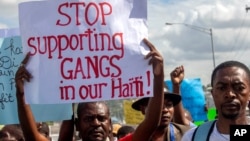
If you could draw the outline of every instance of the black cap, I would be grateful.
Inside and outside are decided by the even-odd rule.
[[[172,101],[173,102],[173,106],[174,106],[180,102],[181,100],[181,96],[178,94],[173,93],[169,92],[165,87],[164,89],[164,99],[168,99]],[[146,97],[139,99],[135,101],[132,105],[132,108],[138,111],[140,111],[140,105],[144,105],[147,104],[148,101],[150,97]]]

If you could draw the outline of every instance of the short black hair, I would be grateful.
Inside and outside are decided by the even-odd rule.
[[[127,125],[122,125],[124,126],[120,127],[117,133],[117,135],[118,139],[123,137],[130,133],[133,133],[135,130],[135,128],[131,126]]]
[[[107,107],[107,111],[109,116],[110,116],[110,110],[106,102],[104,101],[96,101],[94,102],[83,102],[78,104],[77,109],[77,117],[79,118],[81,114],[83,108],[88,104],[100,103]]]
[[[211,77],[211,86],[213,86],[214,81],[216,73],[220,70],[225,68],[228,67],[238,67],[242,69],[246,72],[248,76],[248,80],[250,80],[250,71],[248,67],[244,64],[238,61],[234,61],[232,60],[230,61],[226,61],[218,65],[213,71]],[[250,84],[250,81],[249,82]]]
[[[42,122],[40,126],[39,128],[38,126],[38,131],[43,134],[47,137],[51,136],[50,135],[50,131],[48,123],[44,122]]]
[[[2,137],[6,137],[7,134],[9,134],[14,137],[19,141],[24,141],[24,137],[23,132],[20,125],[18,124],[10,124],[6,125],[1,129],[1,133],[0,137],[1,135],[0,140]]]

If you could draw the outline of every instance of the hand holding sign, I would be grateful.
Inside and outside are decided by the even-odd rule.
[[[29,82],[31,78],[31,74],[26,70],[25,65],[26,65],[28,61],[30,56],[29,57],[29,52],[25,57],[17,71],[15,77],[16,86],[17,90],[17,93],[21,94],[23,97],[24,91],[24,80],[27,80]]]
[[[149,62],[149,64],[153,64],[153,71],[155,76],[161,76],[162,78],[163,74],[163,58],[156,48],[155,48],[153,44],[148,41],[148,40],[144,38],[143,40],[147,45],[150,49],[150,52],[144,57],[147,59],[151,57],[152,57]]]

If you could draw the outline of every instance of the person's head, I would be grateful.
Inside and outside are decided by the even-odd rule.
[[[167,127],[173,118],[174,110],[174,106],[178,104],[181,100],[181,96],[180,95],[168,92],[167,89],[164,89],[164,103],[162,111],[162,115],[160,125],[162,127]],[[143,115],[144,114],[145,114],[147,110],[147,106],[148,104],[149,98],[143,98],[136,101],[132,104],[132,108],[138,111],[141,111]]]
[[[79,103],[78,106],[77,111],[77,115],[78,119],[76,121],[76,128],[79,132],[79,134],[82,140],[85,141],[104,141],[109,137],[112,132],[112,125],[110,116],[110,112],[108,107],[105,102],[104,102],[98,101],[100,102],[93,102]]]
[[[24,141],[24,138],[23,133],[20,126],[15,124],[11,125],[6,125],[1,129],[0,134],[0,141]]]
[[[238,118],[239,117],[246,116],[245,110],[249,99],[250,93],[250,72],[247,66],[242,63],[235,61],[227,61],[223,63],[222,63],[215,68],[212,74],[211,79],[212,90],[211,91],[214,101],[216,107],[218,111],[218,119],[222,118],[227,119],[234,120]]]
[[[37,125],[38,131],[43,135],[49,140],[51,140],[50,133],[49,125],[45,122],[38,122]]]
[[[120,128],[119,129],[117,133],[117,138],[118,140],[123,137],[130,133],[133,133],[135,130],[135,128],[131,126],[125,125],[124,125]]]
[[[118,123],[113,123],[115,124],[112,124],[113,129],[112,130],[113,137],[117,138],[117,133],[120,127],[121,129],[122,125]]]
[[[164,102],[163,106],[161,119],[160,124],[159,126],[164,128],[168,126],[171,121],[172,121],[174,113],[174,104],[172,99],[168,97],[166,97],[164,98]]]

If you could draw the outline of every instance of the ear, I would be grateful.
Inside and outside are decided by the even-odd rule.
[[[112,121],[110,117],[109,122],[110,123],[109,130],[111,134],[113,130]]]
[[[75,122],[73,123],[75,123],[76,131],[79,131],[79,125],[80,127],[79,120],[78,118],[75,118]]]
[[[210,91],[210,92],[213,97],[213,86]]]

